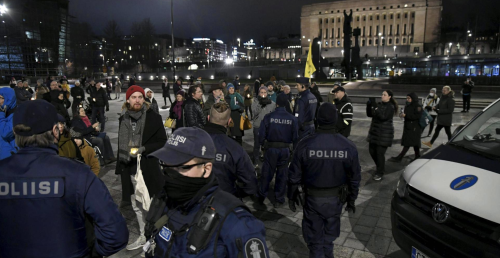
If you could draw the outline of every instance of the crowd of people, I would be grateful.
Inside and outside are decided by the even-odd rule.
[[[88,85],[77,80],[71,89],[65,77],[58,81],[52,77],[45,82],[38,80],[34,92],[27,82],[16,82],[13,88],[0,88],[0,166],[4,168],[0,174],[0,184],[5,183],[12,188],[0,188],[8,198],[0,198],[0,205],[11,199],[10,208],[1,210],[0,228],[9,228],[8,219],[19,217],[28,221],[21,226],[26,233],[41,228],[34,225],[60,210],[69,210],[42,227],[52,227],[50,236],[39,242],[21,246],[18,239],[0,234],[0,257],[28,257],[47,249],[53,237],[64,247],[56,251],[62,257],[70,257],[70,253],[78,253],[80,257],[106,256],[125,248],[129,250],[144,249],[146,257],[179,257],[196,254],[201,256],[216,253],[220,257],[253,257],[252,252],[269,257],[263,222],[254,217],[241,200],[250,196],[258,205],[265,205],[271,181],[275,179],[273,207],[280,209],[288,199],[289,208],[295,212],[299,204],[304,208],[303,235],[310,251],[310,257],[333,257],[333,242],[340,234],[340,214],[344,206],[350,212],[356,212],[355,202],[361,178],[357,148],[349,139],[354,117],[354,108],[344,87],[337,82],[324,101],[316,84],[305,78],[298,78],[295,84],[298,94],[294,96],[285,81],[256,79],[254,85],[242,84],[237,76],[230,84],[223,80],[210,86],[206,100],[201,80],[191,82],[188,91],[182,90],[182,79],[177,79],[172,86],[166,78],[161,85],[164,109],[170,107],[167,117],[175,121],[168,136],[153,90],[129,83],[119,117],[118,146],[114,151],[109,136],[105,133],[106,116],[114,87],[115,99],[119,102],[122,85],[119,78],[97,82],[91,79]],[[440,97],[433,88],[421,104],[416,93],[408,93],[404,108],[400,109],[392,91],[383,90],[380,103],[371,97],[366,106],[366,115],[372,118],[368,132],[369,152],[376,166],[373,180],[381,180],[385,172],[385,153],[394,141],[394,116],[404,119],[401,153],[388,161],[400,162],[411,147],[415,153],[415,159],[420,157],[421,144],[431,147],[444,127],[449,139],[454,105],[454,93],[449,86],[444,86]],[[140,236],[127,244],[128,232],[125,222],[104,184],[96,178],[103,166],[113,164],[123,186],[121,207],[131,205],[138,221]],[[248,127],[242,126],[249,121],[255,138],[251,157],[243,148],[243,136]],[[28,185],[32,187],[22,193],[30,198],[48,198],[44,207],[15,196],[15,189],[26,189]],[[432,134],[435,123],[436,127],[431,142],[420,142],[425,126],[430,125],[428,136]],[[30,219],[19,214],[37,209],[40,219]],[[469,80],[464,84],[464,92],[470,97],[473,82]],[[55,168],[42,175],[36,173],[36,167]],[[72,222],[73,227],[65,228],[57,222]]]

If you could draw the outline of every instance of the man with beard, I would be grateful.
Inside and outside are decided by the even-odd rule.
[[[213,168],[213,161],[216,157],[216,149],[211,137],[206,132],[199,128],[190,128],[184,127],[175,131],[162,148],[150,155],[160,160],[160,164],[165,175],[165,184],[161,193],[154,199],[148,213],[146,234],[152,244],[144,248],[148,257],[167,257],[269,257],[265,239],[265,229],[263,223],[255,218],[244,204],[234,196],[220,189]]]
[[[127,246],[127,250],[133,250],[141,248],[147,242],[144,234],[145,216],[146,214],[142,203],[136,200],[135,190],[137,186],[135,175],[137,171],[137,155],[143,156],[140,162],[140,168],[143,173],[144,182],[151,197],[160,192],[164,180],[162,175],[156,158],[146,158],[147,155],[161,148],[165,143],[167,139],[163,125],[161,116],[157,113],[153,111],[145,101],[145,92],[140,86],[134,85],[126,91],[126,98],[119,121],[118,144],[118,160],[116,168],[116,173],[121,175],[122,189],[122,200],[131,200],[132,207],[137,217],[139,226],[140,234],[139,238],[135,241]]]
[[[90,97],[92,108],[92,112],[91,119],[92,123],[96,123],[97,116],[99,113],[99,122],[101,125],[101,132],[104,132],[105,128],[105,114],[104,107],[106,107],[106,111],[109,111],[109,105],[106,91],[101,87],[101,83],[99,82],[98,82],[95,87],[95,91],[91,90]]]
[[[203,112],[205,117],[207,117],[208,116],[213,105],[218,103],[221,102],[225,102],[224,97],[223,89],[221,85],[219,84],[212,84],[210,89],[208,98],[203,107]]]

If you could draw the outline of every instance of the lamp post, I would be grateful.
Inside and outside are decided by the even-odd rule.
[[[449,46],[448,56],[452,55],[451,54],[451,50],[452,44],[450,41]]]
[[[384,38],[382,35],[381,39],[382,49],[382,55],[385,56],[384,54],[385,50],[384,45]]]
[[[173,77],[175,81],[175,52],[174,35],[174,19],[173,4],[173,0],[171,0],[171,27],[172,51],[172,60],[171,64],[173,72]]]
[[[381,42],[380,43],[380,38],[382,34],[380,33],[378,33],[378,37],[377,52],[377,59],[379,56],[379,46]]]
[[[240,46],[240,38],[237,38],[238,46],[239,48]]]
[[[7,59],[9,68],[9,72],[12,76],[11,64],[10,59],[9,42],[9,35],[7,27],[5,23],[5,21],[3,21],[5,33],[7,34],[3,37],[7,40],[6,41]],[[6,14],[8,11],[7,7],[4,5],[0,5],[0,17],[4,18],[3,17],[3,14]]]
[[[318,41],[319,48],[318,65],[317,75],[317,79],[319,79],[321,67],[320,68],[321,58],[321,47],[322,43],[321,41],[322,40]]]

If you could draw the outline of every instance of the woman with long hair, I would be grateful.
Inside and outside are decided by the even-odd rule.
[[[177,129],[183,127],[183,119],[182,115],[183,111],[183,104],[185,100],[185,93],[182,89],[176,93],[176,99],[171,105],[169,116],[169,118],[177,120],[176,121],[175,128],[172,128],[172,133]]]
[[[451,90],[450,86],[444,86],[442,90],[442,95],[439,102],[437,106],[433,107],[433,109],[437,114],[437,125],[433,136],[430,142],[423,142],[421,143],[431,148],[433,144],[439,135],[440,131],[444,128],[449,140],[450,140],[452,136],[451,132],[452,116],[454,111],[455,105],[454,94],[455,94],[453,90]]]
[[[393,116],[397,115],[399,107],[394,98],[393,92],[389,90],[386,90],[382,93],[381,102],[377,103],[369,100],[367,104],[367,116],[372,118],[372,119],[367,140],[369,143],[369,152],[376,165],[376,171],[373,179],[377,181],[382,179],[385,172],[385,155],[387,148],[392,146],[394,135]]]

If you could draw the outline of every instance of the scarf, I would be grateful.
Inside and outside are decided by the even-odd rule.
[[[86,116],[82,117],[81,118],[81,119],[85,124],[87,127],[93,126],[92,125],[88,117]]]
[[[132,111],[125,108],[122,112],[122,116],[123,118],[120,124],[120,127],[118,135],[119,139],[118,150],[118,156],[119,160],[126,164],[130,163],[130,158],[129,153],[131,148],[138,148],[142,146],[142,138],[145,126],[146,112],[148,108],[148,104],[143,104],[141,111]]]
[[[173,112],[177,115],[177,119],[181,119],[182,113],[182,105],[184,101],[177,101],[176,105],[173,108]]]

